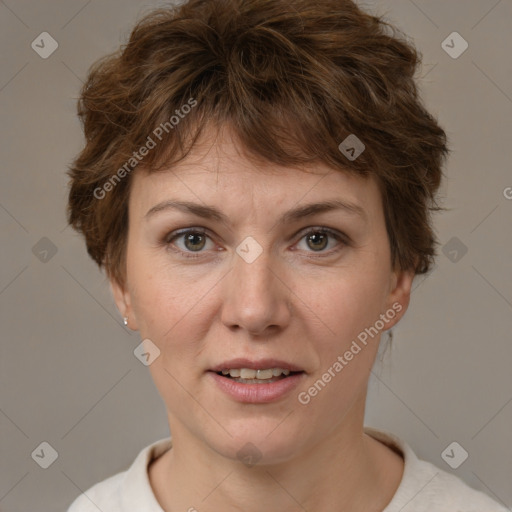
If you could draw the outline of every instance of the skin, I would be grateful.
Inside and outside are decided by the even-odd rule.
[[[363,432],[364,410],[369,376],[378,348],[380,332],[305,406],[298,402],[297,393],[308,390],[363,331],[399,302],[402,308],[384,329],[392,328],[407,310],[414,272],[393,269],[380,192],[375,182],[317,164],[309,168],[285,168],[247,158],[228,127],[219,131],[206,131],[206,136],[181,163],[164,172],[148,174],[141,170],[134,172],[129,204],[129,226],[125,283],[110,282],[116,302],[131,329],[140,331],[141,339],[150,338],[162,353],[148,368],[165,403],[174,447],[150,465],[149,479],[163,510],[237,511],[258,512],[262,510],[331,512],[335,509],[367,512],[384,510],[398,487],[403,473],[403,458]],[[234,401],[217,388],[206,370],[232,357],[262,358],[274,357],[299,365],[307,372],[298,389],[270,404],[245,404]],[[276,223],[280,215],[292,208],[331,199],[340,199],[358,204],[366,211],[366,219],[338,210],[321,213],[288,224]],[[215,206],[228,216],[229,224],[172,209],[160,211],[146,219],[145,214],[158,203],[173,199]],[[258,258],[249,264],[236,253],[236,247],[249,235],[263,248]],[[250,441],[263,456],[255,466],[247,467],[237,457],[237,452]],[[348,244],[329,236],[326,241],[308,239],[308,230],[325,226],[349,237]],[[208,232],[187,244],[184,235],[166,244],[171,232],[188,227],[205,228]]]

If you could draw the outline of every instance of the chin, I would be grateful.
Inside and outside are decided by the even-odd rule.
[[[249,420],[231,422],[226,430],[233,434],[233,438],[224,434],[221,439],[217,438],[212,439],[207,435],[205,440],[211,447],[215,451],[227,459],[238,460],[248,466],[257,465],[270,465],[285,462],[292,459],[296,456],[299,449],[303,447],[306,437],[304,431],[304,426],[297,425],[297,428],[289,428],[293,425],[284,425],[290,418],[281,423],[285,415],[278,421],[272,418],[259,418],[253,421]]]

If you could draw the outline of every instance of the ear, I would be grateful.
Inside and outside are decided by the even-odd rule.
[[[391,275],[389,291],[386,301],[386,311],[393,311],[397,314],[393,318],[387,325],[386,329],[390,329],[399,322],[399,321],[404,315],[409,305],[412,285],[415,275],[414,270],[394,270]]]
[[[136,319],[132,307],[131,295],[125,283],[120,283],[114,278],[109,278],[112,293],[116,304],[119,311],[122,316],[127,318],[128,322],[127,326],[132,330],[138,330]]]

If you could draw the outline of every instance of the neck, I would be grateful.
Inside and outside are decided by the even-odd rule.
[[[283,512],[295,512],[301,508],[318,512],[332,512],[334,502],[337,510],[349,510],[353,512],[382,511],[391,499],[402,477],[403,460],[389,449],[363,432],[364,398],[347,416],[344,421],[318,443],[300,452],[295,458],[274,464],[246,466],[239,461],[227,458],[214,451],[178,422],[170,420],[172,426],[173,448],[167,452],[151,467],[150,477],[157,499],[166,511],[189,510],[213,511],[217,510],[255,512],[267,509]]]

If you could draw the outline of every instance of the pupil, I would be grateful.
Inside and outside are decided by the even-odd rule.
[[[187,233],[185,240],[185,244],[187,248],[192,250],[197,249],[201,249],[204,245],[204,239],[202,234],[194,233],[189,233],[188,235]],[[190,242],[197,238],[203,238],[203,241],[202,246],[200,243],[200,247],[194,247],[195,244],[192,243],[192,248],[189,243]]]
[[[308,240],[309,241],[313,241],[314,244],[316,239],[317,242],[320,236],[320,239],[321,237],[323,242],[324,242],[321,247],[317,245],[316,244],[316,248],[320,248],[321,249],[325,248],[327,239],[327,237],[325,234],[321,233],[317,233],[309,235]],[[315,246],[312,247],[315,248]]]

